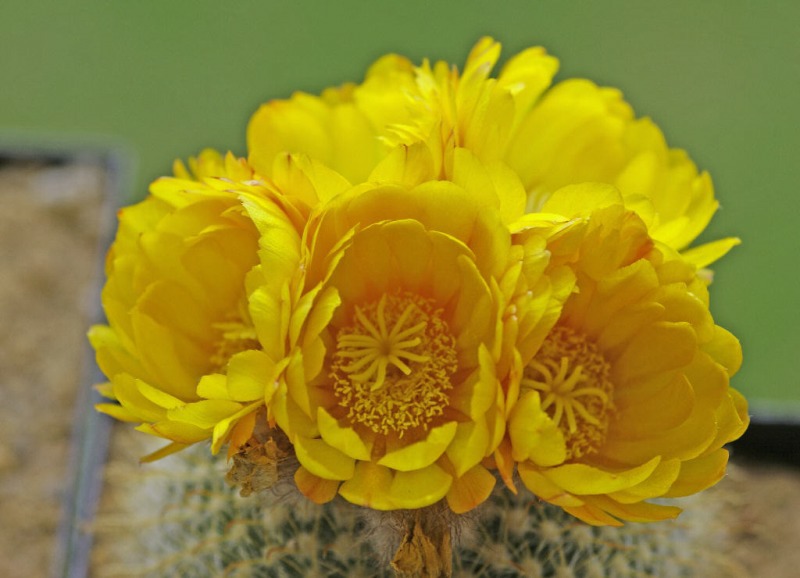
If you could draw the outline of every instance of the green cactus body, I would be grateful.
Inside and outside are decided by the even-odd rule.
[[[293,490],[290,483],[279,482],[274,489],[244,498],[225,482],[225,459],[212,457],[206,448],[198,447],[169,458],[165,462],[127,471],[112,468],[113,484],[124,486],[122,500],[97,520],[96,529],[101,545],[114,544],[114,559],[94,564],[97,577],[258,577],[271,578],[318,577],[346,578],[394,576],[388,563],[401,536],[396,515],[363,509],[338,499],[321,507],[310,502]],[[454,531],[454,577],[527,578],[673,578],[695,576],[737,576],[733,568],[724,567],[727,533],[719,515],[725,500],[717,490],[694,499],[678,521],[649,524],[630,523],[620,528],[590,527],[523,490],[516,496],[499,484],[492,498],[474,512],[460,518]]]

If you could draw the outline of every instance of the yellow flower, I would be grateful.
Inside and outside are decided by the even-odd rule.
[[[470,148],[482,161],[503,160],[518,174],[528,194],[527,210],[537,212],[553,192],[565,185],[592,181],[615,184],[630,207],[642,212],[649,224],[651,237],[679,250],[685,248],[702,232],[718,207],[709,174],[699,172],[683,150],[669,148],[659,128],[648,118],[637,119],[618,89],[599,87],[588,80],[572,79],[561,82],[545,91],[558,67],[557,60],[539,48],[527,49],[506,63],[496,79],[488,77],[499,57],[501,45],[485,37],[477,43],[468,57],[462,76],[446,72],[446,66],[441,62],[432,70],[425,65],[417,71],[417,82],[426,98],[417,109],[438,110],[445,142],[451,139],[459,146]],[[700,267],[717,258],[739,241],[726,238],[694,255]],[[417,130],[414,136],[419,139],[429,138]]]
[[[564,185],[591,181],[611,183],[619,189],[629,207],[639,212],[649,225],[651,237],[681,251],[687,247],[707,225],[718,206],[709,174],[699,171],[683,150],[669,148],[660,129],[648,118],[637,119],[619,91],[579,79],[566,80],[547,90],[558,67],[558,61],[539,47],[530,48],[509,59],[495,79],[489,76],[499,57],[500,44],[485,37],[474,46],[461,73],[443,61],[414,68],[408,60],[391,54],[379,60],[368,72],[364,83],[325,91],[320,97],[298,92],[290,100],[265,103],[253,117],[248,128],[249,159],[261,173],[271,174],[273,160],[280,151],[308,153],[355,182],[361,182],[396,144],[427,143],[435,159],[437,176],[452,177],[452,153],[455,148],[467,148],[484,163],[503,162],[517,173],[528,195],[528,211],[538,211],[553,192]],[[731,238],[707,244],[685,256],[700,268],[725,254],[739,240]]]
[[[280,244],[280,253],[291,253],[291,244],[284,239],[300,238],[291,220],[303,221],[297,210],[279,196],[274,188],[256,180],[248,164],[229,155],[224,158],[213,151],[205,151],[190,163],[191,171],[177,162],[174,178],[161,178],[152,184],[149,197],[139,204],[120,210],[118,235],[107,257],[107,282],[101,296],[109,324],[94,326],[89,334],[100,367],[111,382],[99,387],[104,395],[119,402],[99,404],[97,409],[122,420],[141,423],[139,430],[171,440],[171,444],[151,457],[156,458],[211,436],[212,429],[222,418],[239,418],[264,404],[265,390],[242,389],[234,379],[223,398],[210,404],[200,400],[197,388],[203,377],[226,371],[237,376],[251,369],[252,357],[261,347],[249,313],[244,279],[258,261],[259,253],[269,252],[271,244]],[[241,351],[245,353],[234,362],[231,358]]]
[[[319,96],[298,92],[288,100],[273,100],[261,106],[251,119],[247,129],[249,160],[259,173],[269,176],[273,175],[275,159],[283,153],[302,153],[332,168],[353,183],[363,182],[377,165],[392,148],[392,144],[379,138],[385,128],[409,117],[407,107],[407,91],[414,89],[413,67],[407,59],[394,55],[386,55],[371,66],[366,79],[361,85],[346,84],[340,88],[329,88]]]
[[[511,459],[517,462],[521,481],[539,496],[589,523],[619,525],[619,520],[648,521],[675,517],[679,508],[648,503],[645,499],[689,495],[715,484],[724,473],[728,453],[722,446],[738,437],[747,426],[746,402],[728,383],[742,361],[738,340],[715,324],[708,310],[708,292],[692,266],[669,248],[652,240],[642,219],[624,208],[620,194],[609,186],[588,184],[570,186],[555,192],[543,206],[545,212],[567,218],[528,215],[514,238],[519,244],[544,236],[551,255],[549,267],[565,264],[576,272],[576,292],[566,301],[560,319],[532,358],[523,359],[523,373],[509,391],[509,434]],[[540,223],[550,218],[554,221],[547,227]]]
[[[507,223],[521,216],[523,191],[505,171],[495,175],[466,152],[455,160],[461,183],[433,180],[433,161],[425,147],[398,147],[376,170],[367,182],[335,195],[320,187],[317,197],[324,199],[306,227],[302,276],[288,285],[261,286],[251,293],[252,319],[265,330],[260,342],[271,342],[285,353],[268,408],[271,420],[290,438],[300,465],[294,478],[301,491],[314,501],[324,502],[339,494],[353,503],[381,510],[425,507],[445,498],[456,513],[469,510],[487,497],[496,482],[481,462],[493,452],[505,433],[504,394],[495,371],[501,353],[502,313],[506,303],[501,284],[519,256],[512,251]],[[507,177],[512,181],[496,188],[491,184]]]

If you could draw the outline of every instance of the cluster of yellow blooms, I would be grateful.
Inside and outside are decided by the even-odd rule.
[[[444,501],[454,513],[465,513],[486,500],[496,483],[519,484],[592,525],[674,518],[680,509],[646,500],[692,494],[715,484],[724,474],[728,455],[724,445],[742,434],[748,423],[746,402],[728,383],[741,364],[740,343],[709,315],[708,266],[739,242],[730,238],[687,249],[717,210],[711,180],[680,150],[668,148],[660,130],[648,119],[636,117],[619,92],[580,79],[550,85],[559,63],[539,47],[520,52],[491,78],[501,46],[487,37],[476,44],[461,71],[443,62],[416,66],[396,54],[380,58],[362,82],[265,103],[248,123],[246,160],[208,150],[153,183],[145,201],[120,211],[118,235],[107,257],[107,282],[102,297],[109,324],[92,327],[89,337],[109,382],[98,387],[111,401],[97,409],[172,442],[152,459],[204,440],[234,456],[250,446],[259,427],[284,437],[295,460],[294,483],[309,499],[322,504],[338,495],[352,503],[379,510],[418,509]]]

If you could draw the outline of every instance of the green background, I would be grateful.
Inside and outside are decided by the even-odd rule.
[[[716,266],[716,281],[712,288],[712,308],[718,321],[742,339],[746,363],[733,383],[750,397],[754,412],[762,416],[800,414],[800,307],[797,302],[800,261],[800,243],[796,231],[800,207],[800,115],[797,104],[800,93],[800,1],[622,1],[326,0],[161,0],[0,0],[0,137],[4,142],[43,141],[111,144],[126,151],[135,166],[128,188],[130,199],[142,198],[149,180],[169,172],[173,158],[191,156],[207,145],[244,154],[244,129],[250,114],[266,99],[288,96],[293,90],[320,91],[324,86],[360,80],[368,64],[384,52],[400,52],[417,61],[426,56],[461,64],[475,39],[488,33],[503,42],[505,56],[539,43],[562,60],[560,78],[580,76],[621,88],[640,115],[652,117],[663,128],[671,145],[687,149],[699,166],[711,172],[722,207],[704,238],[739,235],[745,243]]]

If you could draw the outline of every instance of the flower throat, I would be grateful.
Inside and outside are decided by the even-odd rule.
[[[448,403],[448,390],[452,389],[451,377],[457,368],[455,341],[441,315],[441,309],[435,309],[433,301],[412,293],[385,294],[377,301],[355,307],[351,325],[339,331],[330,375],[334,382],[334,392],[341,406],[347,410],[347,418],[353,423],[362,424],[378,434],[403,436],[407,431],[419,428],[427,429],[434,418],[442,415]]]

